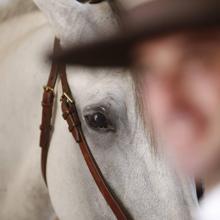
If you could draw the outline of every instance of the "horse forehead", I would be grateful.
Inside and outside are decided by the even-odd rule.
[[[107,1],[100,4],[82,4],[74,0],[56,0],[58,1],[50,0],[34,0],[43,13],[47,16],[49,21],[54,29],[56,34],[61,40],[63,47],[67,46],[70,44],[77,44],[86,42],[90,40],[93,40],[99,37],[101,38],[115,32],[118,26],[114,15]]]
[[[131,87],[132,85],[130,75],[123,70],[119,70],[95,69],[75,68],[70,67],[67,72],[69,72],[68,77],[71,89],[73,93],[76,97],[80,97],[82,99],[87,100],[91,98],[104,98],[107,96],[112,96],[121,100],[126,98],[129,92],[132,93]]]

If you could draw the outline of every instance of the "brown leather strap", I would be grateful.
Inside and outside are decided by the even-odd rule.
[[[102,174],[93,156],[87,143],[82,130],[80,121],[75,104],[68,82],[66,72],[66,68],[65,64],[56,65],[53,63],[52,68],[48,82],[49,89],[44,91],[46,98],[50,97],[54,97],[51,88],[54,89],[58,71],[60,75],[63,92],[61,99],[61,106],[63,114],[63,118],[67,121],[68,127],[76,142],[78,143],[86,163],[99,189],[103,196],[115,215],[118,220],[124,220],[131,219],[122,207],[118,199],[116,199]],[[51,98],[47,104],[48,105],[43,105],[42,123],[41,130],[41,136],[42,158],[42,170],[45,181],[46,181],[46,164],[49,145],[51,127],[49,122],[51,121],[52,111],[53,98]],[[55,38],[55,47],[54,52],[61,50],[59,41]]]
[[[58,65],[53,60],[50,73],[48,81],[46,86],[44,86],[44,91],[42,101],[42,119],[40,127],[41,132],[40,135],[40,145],[42,149],[41,158],[41,162],[42,174],[46,184],[47,184],[46,173],[47,158],[49,147],[52,130],[52,127],[51,122],[53,110],[54,94],[54,89],[56,82],[58,74]],[[54,43],[54,54],[57,54],[59,47],[59,39],[55,38]]]

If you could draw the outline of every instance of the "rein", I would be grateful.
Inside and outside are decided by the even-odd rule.
[[[49,77],[47,84],[44,88],[42,103],[42,119],[40,129],[41,131],[40,136],[41,158],[41,162],[42,174],[47,186],[47,180],[46,173],[48,152],[49,150],[52,133],[52,127],[51,122],[53,114],[53,107],[54,99],[55,95],[54,90],[58,77],[60,77],[62,86],[63,94],[61,97],[61,106],[64,120],[66,120],[70,132],[75,140],[78,144],[80,148],[85,161],[90,172],[99,190],[102,194],[107,203],[110,207],[115,216],[119,220],[127,220],[132,218],[128,215],[120,202],[112,192],[103,175],[93,156],[87,143],[81,127],[81,123],[78,115],[74,99],[71,92],[68,82],[66,72],[66,65],[62,63],[58,63],[53,60]],[[61,51],[60,39],[55,38],[54,43],[54,56]]]

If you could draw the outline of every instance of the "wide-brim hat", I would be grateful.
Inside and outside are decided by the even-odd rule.
[[[74,65],[80,65],[94,67],[128,67],[132,61],[132,57],[131,50],[135,44],[144,40],[151,39],[155,37],[177,31],[183,30],[200,29],[208,27],[218,27],[220,24],[220,0],[154,0],[152,1],[148,1],[128,11],[122,15],[123,24],[121,30],[116,34],[108,38],[99,40],[76,46],[71,47],[56,56],[55,59],[61,62]]]

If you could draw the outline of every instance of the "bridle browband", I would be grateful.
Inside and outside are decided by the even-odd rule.
[[[41,130],[40,137],[40,144],[42,151],[41,156],[41,160],[42,174],[46,184],[47,184],[46,171],[48,151],[49,149],[52,132],[52,127],[51,122],[53,114],[53,107],[54,99],[55,95],[54,90],[58,77],[60,77],[62,86],[63,94],[61,98],[61,105],[63,117],[66,121],[68,125],[69,130],[80,148],[85,161],[90,172],[93,177],[96,184],[103,196],[109,206],[118,220],[127,220],[131,218],[122,206],[122,205],[116,197],[112,192],[103,175],[93,156],[87,143],[81,127],[81,123],[76,109],[75,102],[73,97],[67,80],[66,69],[66,65],[62,63],[58,63],[53,60],[49,77],[47,84],[44,88],[42,103],[42,119],[40,129]],[[60,52],[61,48],[59,39],[55,38],[54,43],[54,55]]]

